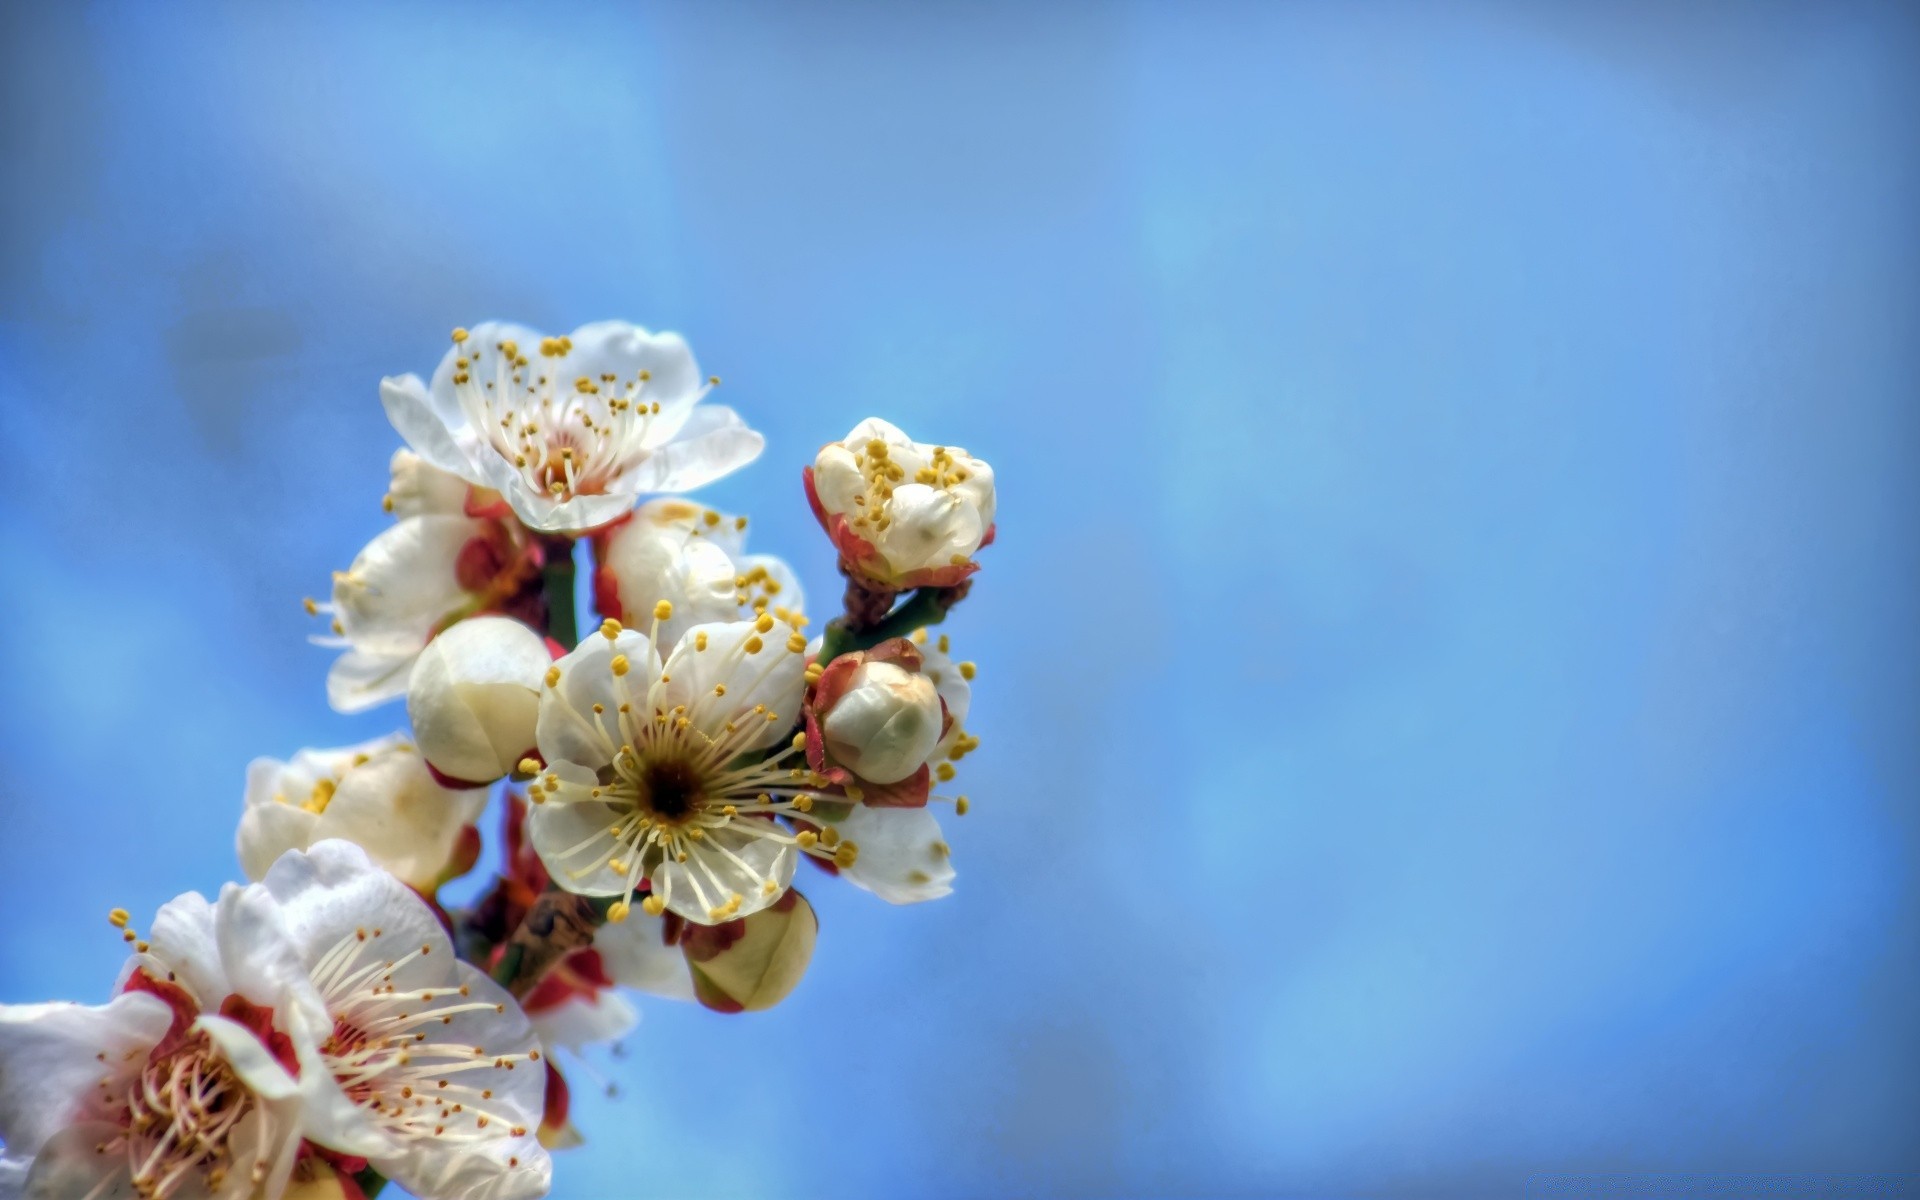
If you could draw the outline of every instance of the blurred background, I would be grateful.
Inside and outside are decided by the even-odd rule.
[[[130,4],[0,7],[0,433],[16,465],[0,476],[1,1001],[105,997],[123,953],[103,914],[226,881],[247,760],[372,737],[405,721],[399,705],[349,720],[329,712],[301,605],[377,531],[392,433],[376,400],[382,374],[432,370],[451,326],[506,316],[556,333],[610,315],[682,331],[769,448],[702,498],[755,518],[752,547],[793,561],[825,617],[839,583],[797,484],[812,451],[870,413],[991,459],[1001,479],[1001,536],[949,633],[980,666],[953,897],[913,909],[814,881],[823,934],[808,980],[777,1012],[735,1019],[655,1001],[620,1055],[598,1051],[575,1078],[586,1145],[557,1162],[556,1197],[1132,1196],[1652,1194],[1903,1194],[1920,1185],[1917,550],[1920,19],[1901,5],[1114,5],[170,6]]]

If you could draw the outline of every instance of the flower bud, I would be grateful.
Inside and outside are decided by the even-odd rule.
[[[818,922],[810,905],[799,892],[789,889],[772,906],[743,918],[715,926],[689,925],[681,945],[693,978],[695,996],[705,1007],[724,1012],[758,1011],[773,1007],[790,993],[805,973],[816,939]]]
[[[420,751],[436,770],[449,779],[480,785],[508,775],[533,747],[541,684],[552,660],[544,640],[525,625],[504,617],[478,617],[459,622],[429,643],[414,666],[408,689],[408,711]]]
[[[828,754],[860,778],[878,784],[895,783],[915,773],[927,760],[942,736],[943,717],[940,697],[931,679],[890,662],[865,661],[855,669],[846,689],[820,717],[822,734]]]
[[[995,501],[993,471],[989,465],[957,447],[916,443],[888,422],[872,417],[857,425],[845,439],[824,446],[804,476],[810,503],[851,574],[896,591],[925,586],[954,587],[978,569],[971,556],[993,540]]]

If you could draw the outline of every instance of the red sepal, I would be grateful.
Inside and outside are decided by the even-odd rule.
[[[274,1026],[274,1010],[270,1007],[256,1005],[237,992],[227,996],[221,1003],[219,1014],[247,1028],[291,1075],[297,1078],[300,1073],[300,1065],[290,1038]]]
[[[549,1057],[547,1061],[547,1073],[545,1087],[543,1114],[540,1127],[541,1132],[561,1130],[567,1125],[570,1111],[570,1088]]]
[[[160,1058],[173,1051],[185,1038],[187,1031],[199,1014],[199,1005],[185,988],[170,980],[161,980],[154,976],[143,966],[134,970],[122,987],[122,992],[144,992],[154,995],[166,1003],[172,1013],[172,1021],[167,1032],[153,1048],[152,1057]]]
[[[471,781],[448,775],[440,770],[422,756],[422,759],[434,780],[442,787],[451,790],[470,790],[490,786],[493,781]]]

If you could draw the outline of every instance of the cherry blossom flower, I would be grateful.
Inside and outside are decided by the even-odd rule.
[[[485,612],[504,612],[540,620],[545,612],[539,588],[545,553],[538,541],[510,514],[505,502],[401,450],[393,456],[387,506],[400,520],[364,547],[347,571],[335,573],[331,604],[306,603],[310,612],[330,614],[332,636],[313,638],[316,643],[345,649],[327,676],[328,700],[338,712],[358,712],[404,694],[414,662],[432,637],[464,618]]]
[[[700,403],[716,379],[703,380],[689,347],[677,333],[653,333],[622,321],[584,325],[570,336],[545,337],[517,324],[494,322],[456,331],[429,385],[411,374],[382,380],[381,399],[396,430],[429,464],[501,494],[526,526],[541,532],[580,532],[607,523],[631,508],[640,493],[690,491],[756,459],[765,441],[727,407]]]
[[[483,616],[462,621],[433,640],[415,662],[408,689],[408,712],[421,752],[442,778],[478,786],[506,776],[533,748],[533,736],[542,680],[553,659],[546,640],[518,621],[503,617]]]
[[[334,840],[283,856],[258,884],[226,887],[216,904],[190,892],[164,906],[124,972],[119,994],[107,1005],[48,1004],[0,1007],[0,1127],[13,1173],[28,1196],[279,1200],[303,1155],[316,1152],[364,1160],[426,1200],[508,1200],[545,1194],[551,1167],[533,1133],[545,1085],[531,1029],[511,998],[477,970],[455,960],[451,943],[427,905],[350,843]]]
[[[648,891],[643,907],[652,916],[669,910],[697,923],[716,924],[766,908],[786,889],[799,856],[833,854],[811,835],[800,839],[774,818],[808,811],[812,776],[795,763],[799,739],[789,741],[802,701],[806,638],[768,613],[750,621],[695,625],[661,662],[657,626],[671,617],[671,603],[661,601],[646,636],[611,621],[550,669],[538,712],[537,743],[547,765],[530,789],[532,842],[556,883],[572,892],[621,898],[609,915],[623,920],[644,881]],[[850,863],[858,847],[840,853]]]
[[[867,418],[840,441],[827,444],[803,473],[809,502],[849,572],[873,584],[895,591],[926,586],[953,587],[979,569],[972,556],[993,539],[995,498],[992,467],[959,448],[916,443],[884,419]]]
[[[673,615],[659,626],[662,645],[672,646],[693,624],[751,618],[765,612],[804,628],[804,603],[798,579],[790,567],[776,556],[744,552],[747,518],[727,515],[671,496],[649,501],[631,514],[594,535],[597,568],[594,577],[595,605],[601,616],[625,621],[629,612],[645,618],[662,599],[670,603]]]
[[[403,735],[395,734],[354,746],[325,750],[304,749],[287,761],[259,757],[248,768],[245,804],[237,835],[237,852],[246,877],[259,881],[286,850],[305,849],[325,839],[338,838],[358,844],[378,866],[423,892],[432,892],[461,853],[463,840],[487,802],[485,791],[448,789],[435,779],[418,751]]]

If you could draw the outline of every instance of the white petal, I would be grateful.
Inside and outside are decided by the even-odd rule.
[[[888,503],[889,525],[876,535],[876,546],[897,573],[949,565],[955,556],[970,557],[977,551],[986,529],[977,510],[957,494],[915,482],[896,487]]]
[[[324,1012],[299,949],[292,941],[277,900],[265,886],[227,884],[214,908],[215,934],[231,990],[254,1003],[284,1012],[299,1005],[316,1018]],[[205,1008],[217,1008],[219,1000],[201,999]]]
[[[636,907],[625,922],[603,924],[595,934],[594,945],[610,978],[622,986],[673,999],[690,1001],[694,999],[692,980],[684,954],[679,947],[666,945],[663,940],[664,918],[647,915]]]
[[[430,951],[424,958],[415,959],[397,980],[404,988],[429,979],[443,984],[452,977],[453,951],[444,928],[423,901],[396,878],[374,865],[364,850],[348,841],[326,840],[305,851],[286,854],[267,872],[262,885],[277,899],[280,924],[302,961],[310,966],[345,939],[356,939],[360,930],[376,925],[395,948],[394,958],[423,945]]]
[[[916,645],[922,657],[921,672],[934,683],[951,719],[951,725],[935,750],[935,758],[943,755],[964,734],[964,723],[970,711],[971,685],[960,671],[948,652],[940,649],[940,641],[926,639],[923,631],[916,639]]]
[[[61,1129],[39,1150],[28,1171],[22,1200],[131,1200],[135,1197],[125,1152],[101,1154],[97,1147],[120,1135],[119,1126],[105,1122],[86,1122]]]
[[[394,429],[428,464],[472,482],[480,482],[467,455],[457,442],[444,415],[438,411],[425,386],[416,375],[383,378],[380,387],[381,402]]]
[[[145,992],[126,992],[104,1006],[93,1007],[64,1003],[0,1006],[0,1138],[13,1155],[33,1155],[56,1131],[80,1114],[103,1075],[125,1070],[128,1054],[136,1054],[143,1063],[146,1052],[167,1032],[173,1011],[157,997]]]
[[[949,895],[954,874],[948,849],[937,821],[925,808],[878,808],[855,804],[848,816],[834,823],[842,837],[858,845],[856,863],[840,872],[851,882],[894,904],[908,904]]]
[[[398,1155],[375,1157],[374,1166],[412,1193],[441,1200],[519,1200],[544,1195],[550,1186],[551,1162],[535,1135],[544,1107],[545,1073],[538,1064],[520,1063],[516,1070],[492,1070],[486,1084],[494,1093],[486,1104],[501,1119],[489,1126],[501,1135],[453,1144],[427,1134],[405,1140]],[[535,1032],[513,998],[483,973],[465,963],[459,963],[458,984],[468,988],[474,1002],[503,1010],[484,1009],[461,1013],[431,1036],[454,1045],[482,1046],[501,1054],[523,1054],[539,1046]],[[516,1125],[528,1132],[516,1138],[507,1131]]]
[[[786,640],[791,631],[778,623],[767,634],[758,634],[752,620],[698,625],[686,633],[674,648],[663,669],[669,680],[661,689],[664,708],[685,704],[693,725],[712,737],[722,736],[726,723],[735,719],[756,721],[760,731],[742,745],[747,749],[767,748],[788,736],[798,718],[804,690],[804,655],[789,651]],[[770,722],[750,711],[761,704],[776,717]],[[749,654],[745,646],[756,638],[761,648]],[[705,649],[700,649],[699,634],[706,634]]]
[[[621,610],[637,625],[649,620],[658,601],[667,600],[672,606],[672,616],[660,625],[661,644],[673,646],[685,630],[700,622],[727,620],[738,615],[735,583],[737,566],[722,545],[693,533],[692,522],[663,524],[638,517],[617,530],[608,541],[601,565],[616,580]],[[697,514],[699,510],[676,500],[671,504]]]
[[[704,404],[693,410],[673,441],[660,446],[622,478],[621,485],[636,492],[687,491],[716,480],[754,461],[764,448],[764,436],[753,430],[729,407]]]
[[[423,647],[434,628],[470,600],[459,585],[455,569],[461,552],[469,541],[486,533],[487,523],[462,516],[423,516],[406,519],[381,533],[361,551],[345,574],[336,579],[332,597],[345,636],[356,650],[385,655],[414,654]]]
[[[350,648],[332,663],[326,682],[329,704],[337,712],[348,714],[360,712],[404,695],[411,670],[418,653],[417,649],[404,653],[378,653]]]
[[[617,491],[577,495],[558,502],[534,492],[510,466],[499,460],[503,465],[500,470],[488,472],[499,481],[490,485],[500,490],[522,523],[539,532],[581,532],[609,523],[632,508],[635,492],[623,488]]]
[[[251,880],[259,880],[279,857],[289,850],[306,848],[314,839],[318,815],[287,804],[270,802],[249,807],[242,815],[236,838],[236,849],[243,873]]]
[[[434,466],[406,449],[395,450],[390,462],[390,481],[389,496],[392,512],[396,518],[424,515],[464,515],[469,483],[458,475]]]
[[[263,1100],[286,1100],[299,1096],[299,1084],[250,1029],[232,1020],[213,1014],[204,1013],[193,1022],[193,1028],[207,1035],[250,1091]]]
[[[596,1043],[615,1041],[625,1036],[637,1026],[641,1015],[630,1002],[612,991],[604,989],[590,996],[577,995],[554,1007],[528,1015],[543,1045],[577,1050]]]
[[[665,861],[652,871],[653,894],[664,896],[667,909],[697,923],[707,924],[752,914],[775,902],[790,884],[798,857],[795,851],[780,843],[725,828],[715,831],[700,843],[690,843],[688,863]],[[740,906],[723,916],[716,916],[711,909],[725,905],[734,894],[740,897]],[[776,886],[769,892],[763,884],[770,879]],[[721,849],[731,852],[731,857],[720,853]]]
[[[609,830],[626,816],[628,811],[595,801],[565,803],[553,801],[532,806],[526,830],[534,849],[558,886],[585,895],[623,895],[627,890],[627,877],[604,863],[588,870],[615,842]],[[564,766],[579,769],[576,764],[548,763],[552,771]]]
[[[202,1007],[215,1007],[234,990],[223,966],[216,934],[214,908],[201,894],[188,892],[160,907],[147,938],[150,956],[164,963],[177,976],[176,981],[187,990]]]
[[[347,771],[304,846],[328,838],[342,838],[367,850],[378,866],[422,890],[431,889],[449,862],[462,828],[477,818],[486,801],[485,789],[452,790],[441,787],[417,752],[394,750]]]
[[[634,714],[648,714],[653,710],[647,699],[647,690],[660,673],[659,658],[645,636],[632,630],[623,630],[613,642],[594,632],[555,664],[561,675],[556,685],[543,690],[539,703],[536,738],[541,754],[549,763],[566,760],[595,770],[611,762],[620,743],[617,718],[620,704],[630,704]],[[617,676],[612,669],[616,657],[626,658],[626,674]],[[592,709],[596,703],[604,710],[598,715]]]

